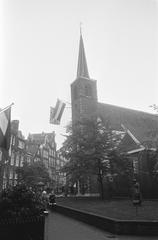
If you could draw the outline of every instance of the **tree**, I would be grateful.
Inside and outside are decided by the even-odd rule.
[[[68,160],[68,163],[64,166],[63,171],[65,171],[71,182],[74,183],[79,180],[80,181],[84,181],[91,175],[95,175],[97,176],[100,188],[100,194],[102,198],[104,197],[103,188],[103,176],[104,176],[111,171],[110,167],[110,159],[109,157],[116,148],[121,138],[120,134],[117,133],[111,129],[108,123],[104,124],[101,120],[97,121],[94,119],[83,119],[77,122],[72,126],[68,125],[68,135],[66,140],[63,145],[62,149],[62,153],[64,157]]]
[[[123,175],[124,176],[126,175],[130,177],[131,180],[133,173],[132,169],[133,171],[132,163],[128,156],[126,155],[128,154],[123,154],[118,152],[120,151],[115,150],[111,152],[110,152],[109,156],[110,164],[110,168],[111,174]]]
[[[26,161],[23,166],[24,167],[18,167],[16,170],[17,175],[18,173],[18,179],[19,183],[23,183],[27,185],[28,186],[32,187],[36,186],[39,182],[44,182],[42,183],[46,185],[50,181],[49,174],[43,162],[41,161],[36,161],[38,162],[34,162],[30,164],[29,165]]]

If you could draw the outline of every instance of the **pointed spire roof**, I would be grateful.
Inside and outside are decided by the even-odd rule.
[[[77,78],[81,77],[90,78],[89,76],[87,64],[86,57],[85,53],[83,40],[82,35],[83,34],[80,34],[80,38],[79,49],[78,64],[77,71]]]

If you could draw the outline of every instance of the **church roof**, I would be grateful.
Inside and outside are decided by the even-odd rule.
[[[123,131],[127,130],[128,135],[134,140],[138,146],[140,142],[140,148],[141,146],[142,145],[148,147],[156,147],[155,145],[158,140],[158,115],[130,109],[102,103],[98,103],[98,114],[103,121],[108,121],[112,128],[119,131]]]
[[[79,50],[78,60],[77,73],[77,78],[83,77],[85,78],[89,78],[87,79],[91,78],[89,76],[87,63],[86,58],[84,46],[82,35],[81,33],[80,37]]]

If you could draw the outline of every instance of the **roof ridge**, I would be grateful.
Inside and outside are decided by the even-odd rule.
[[[119,108],[122,109],[136,112],[141,113],[147,114],[148,115],[153,116],[158,118],[158,114],[155,114],[143,111],[144,110],[139,110],[126,107],[124,107],[116,105],[105,103],[98,102],[98,104],[106,105],[110,107],[110,106],[113,107]]]

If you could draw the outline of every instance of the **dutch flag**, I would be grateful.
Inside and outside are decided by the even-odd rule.
[[[0,111],[0,146],[2,149],[9,150],[10,144],[10,137],[11,133],[10,126],[11,122],[10,124],[11,114],[11,107],[7,107],[9,108],[5,108],[5,109]]]
[[[57,98],[57,102],[55,108],[51,107],[50,108],[50,123],[53,124],[59,125],[60,123],[61,118],[66,105],[65,103],[58,99]]]

